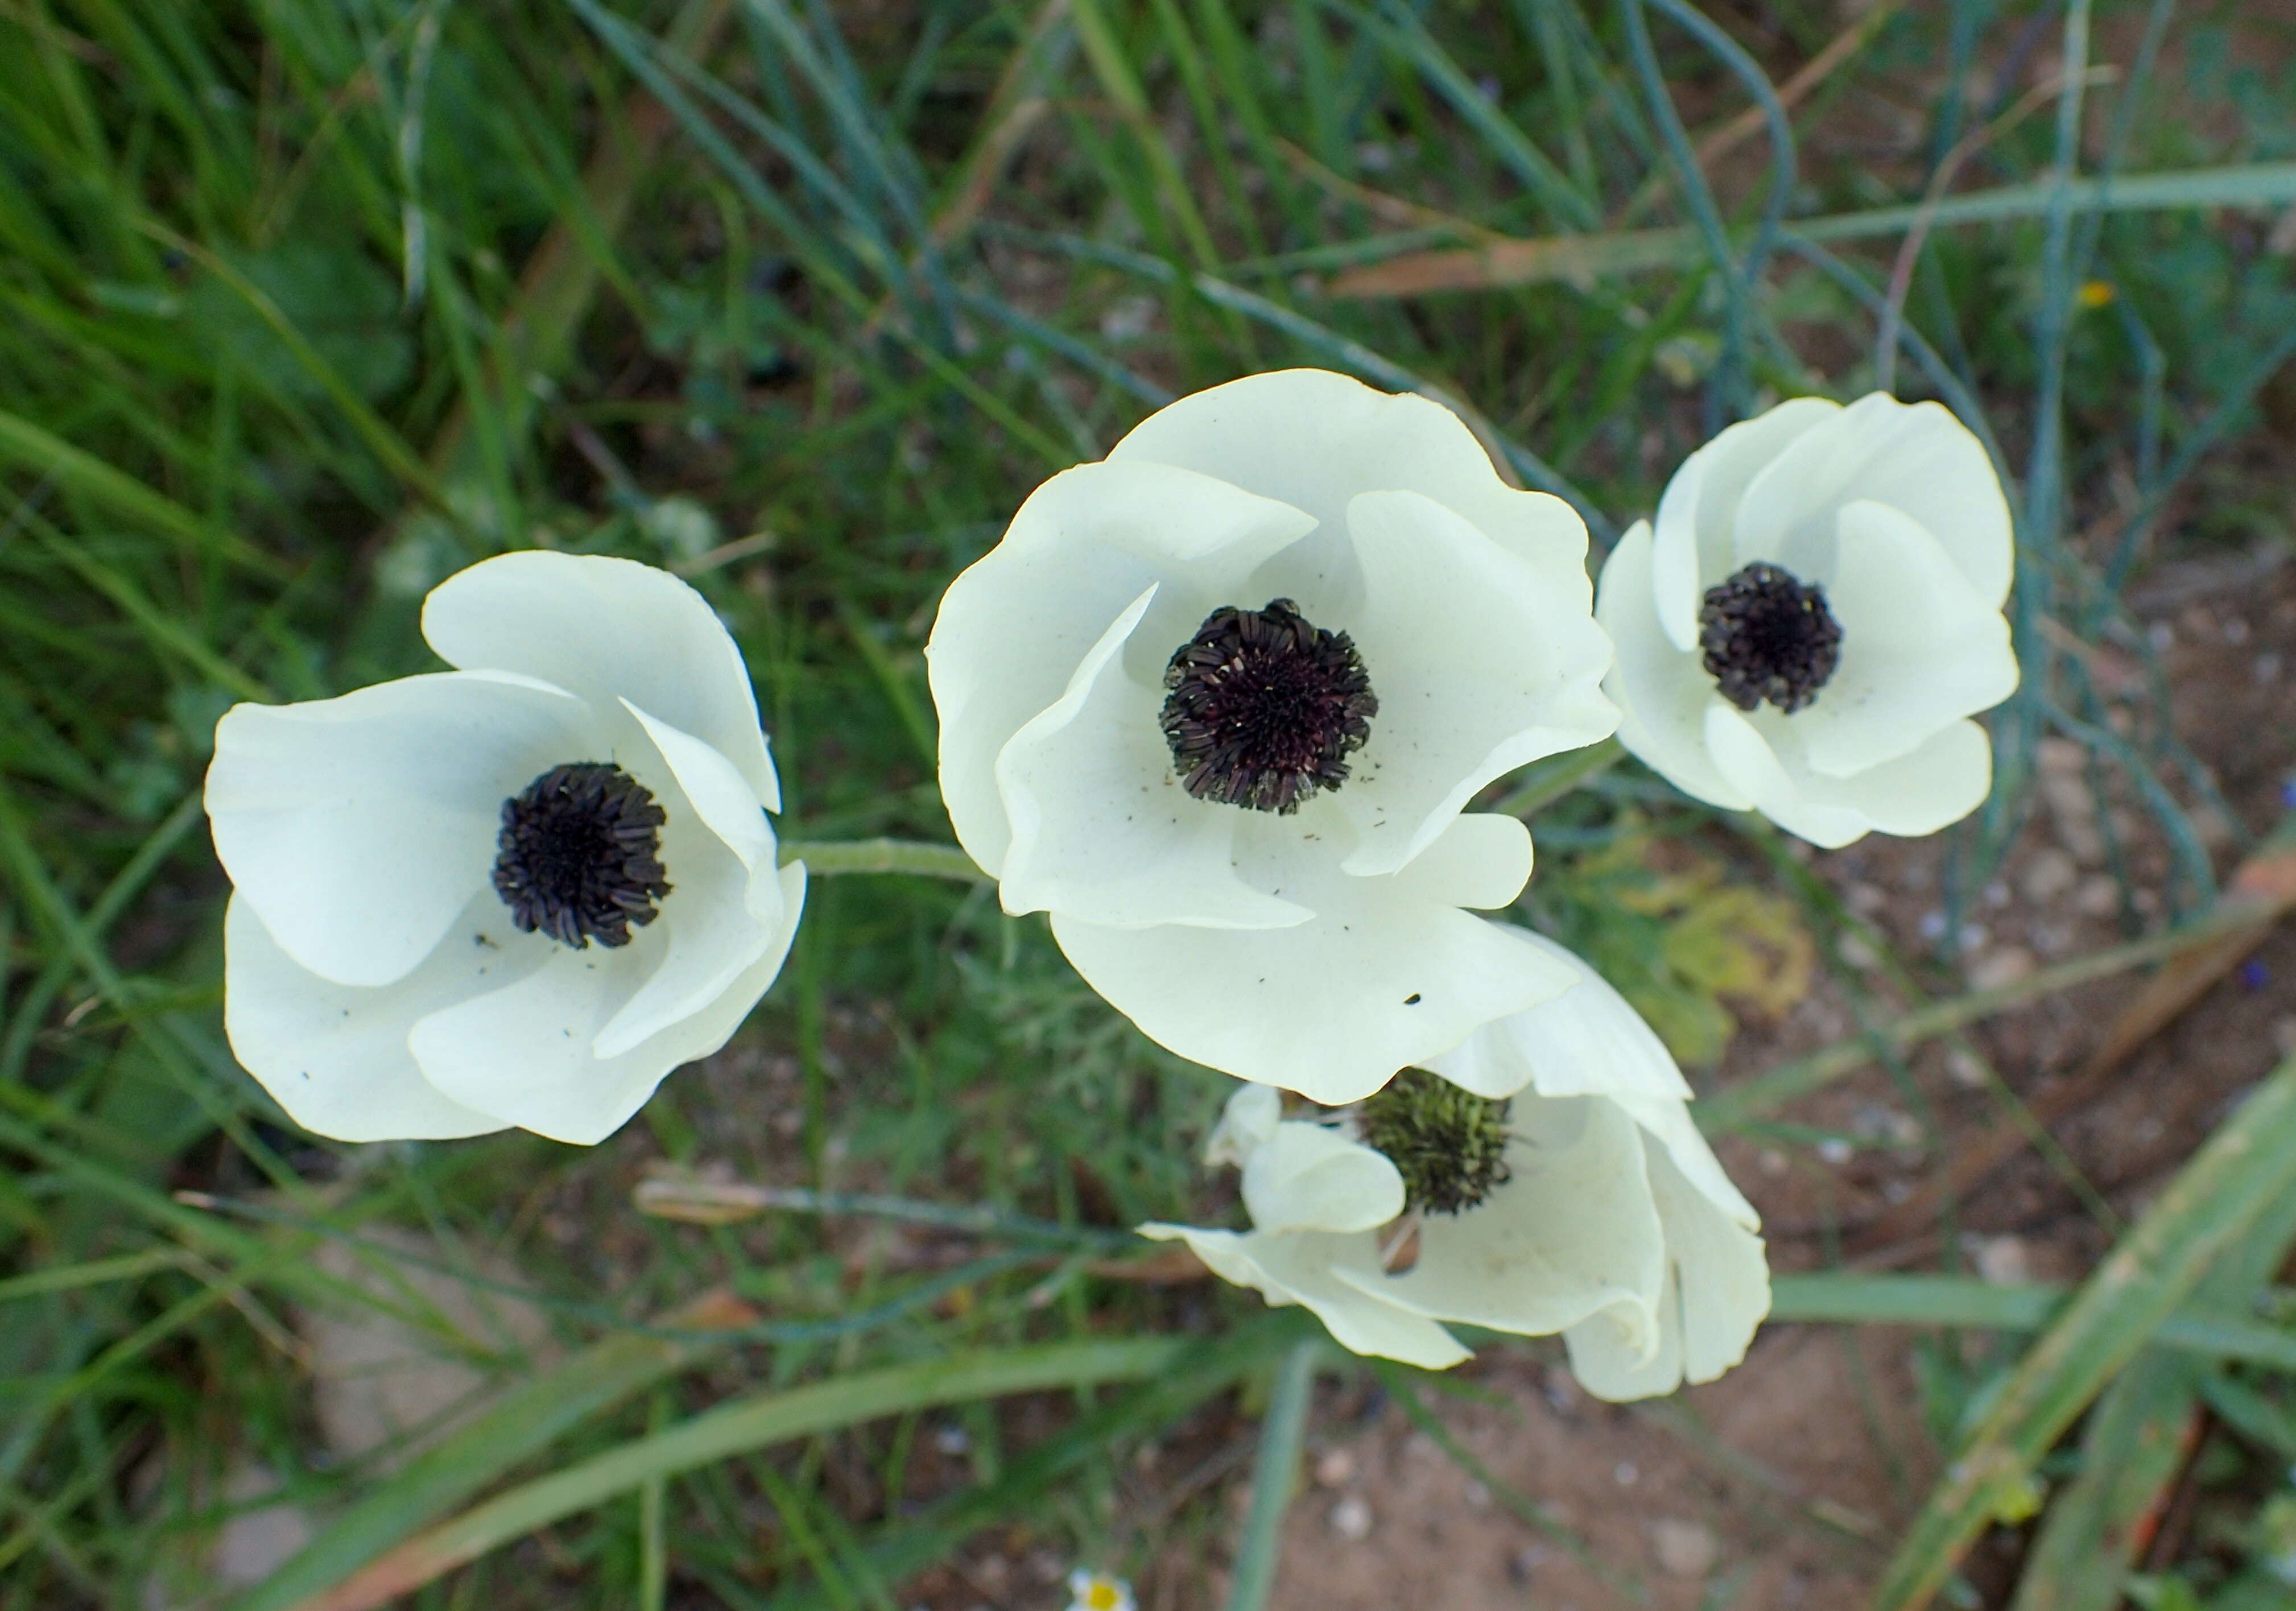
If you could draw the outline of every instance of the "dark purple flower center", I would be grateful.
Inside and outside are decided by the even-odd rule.
[[[659,857],[660,828],[667,817],[652,795],[620,768],[611,764],[578,763],[552,768],[504,804],[493,883],[520,930],[540,933],[578,950],[594,939],[611,948],[628,944],[633,925],[643,927],[657,918],[656,901],[671,891]]]
[[[1185,789],[1197,798],[1288,814],[1319,790],[1337,789],[1349,774],[1346,756],[1364,745],[1380,705],[1349,636],[1320,629],[1301,617],[1289,599],[1275,599],[1258,611],[1224,606],[1207,617],[1194,636],[1172,655],[1163,679],[1169,692],[1160,722]]]
[[[1819,585],[1802,583],[1780,567],[1756,561],[1704,593],[1700,617],[1703,664],[1724,697],[1742,711],[1752,712],[1765,699],[1788,715],[1810,705],[1838,666],[1842,634]]]

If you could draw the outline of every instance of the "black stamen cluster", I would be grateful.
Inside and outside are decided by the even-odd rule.
[[[1197,798],[1288,814],[1319,790],[1337,789],[1349,773],[1345,757],[1364,745],[1379,705],[1350,637],[1318,628],[1300,616],[1291,600],[1277,598],[1258,611],[1223,607],[1207,617],[1193,638],[1172,655],[1163,680],[1169,691],[1160,721],[1186,790]]]
[[[1780,567],[1756,561],[1704,593],[1700,617],[1703,664],[1724,697],[1742,711],[1752,712],[1765,699],[1788,715],[1810,705],[1838,666],[1842,633],[1817,585],[1802,583]]]
[[[1505,1156],[1512,1101],[1480,1098],[1428,1071],[1408,1067],[1362,1104],[1357,1119],[1361,1141],[1393,1163],[1405,1182],[1406,1208],[1453,1215],[1483,1202],[1493,1190],[1512,1178]]]
[[[554,767],[504,804],[493,883],[518,927],[579,950],[594,939],[611,948],[628,944],[633,925],[644,927],[659,915],[653,902],[671,892],[659,857],[660,830],[667,817],[648,790],[613,764],[581,763]]]

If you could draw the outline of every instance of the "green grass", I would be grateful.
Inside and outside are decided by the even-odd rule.
[[[1316,363],[1453,401],[1521,479],[1573,498],[1606,540],[1712,426],[1776,395],[1870,386],[1875,312],[1930,162],[2009,106],[1973,65],[2085,35],[2126,72],[2095,85],[2079,184],[2060,183],[2071,112],[2046,103],[1977,149],[1914,267],[1898,376],[1980,421],[2021,493],[2022,692],[1997,720],[2001,789],[1954,842],[1952,920],[2026,818],[2032,746],[2053,729],[2089,741],[2178,854],[2177,913],[2206,904],[2212,870],[2188,813],[2210,801],[2151,699],[2126,723],[2040,622],[2147,652],[2119,598],[2177,490],[2212,477],[2196,541],[2288,540],[2285,497],[2229,468],[2296,336],[2296,274],[2259,241],[2296,191],[2289,40],[2260,63],[2230,46],[2234,4],[1914,5],[1794,108],[1764,99],[1841,25],[1833,5],[1688,6],[1383,0],[924,0],[865,10],[810,0],[0,1],[0,1605],[128,1604],[152,1565],[219,1518],[224,1471],[250,1457],[334,1525],[293,1581],[316,1587],[435,1527],[500,1542],[551,1510],[549,1552],[482,1551],[412,1604],[895,1606],[913,1575],[991,1523],[1128,1573],[1236,1556],[1239,1605],[1265,1583],[1307,1382],[1352,1364],[1226,1292],[1210,1301],[1095,1275],[1107,1229],[1207,1209],[1193,1153],[1221,1082],[1158,1053],[1075,983],[1042,930],[958,879],[823,877],[791,964],[720,1076],[676,1075],[627,1135],[592,1154],[523,1137],[344,1149],[295,1133],[233,1063],[219,1030],[220,896],[196,801],[214,718],[234,699],[312,699],[425,666],[414,615],[429,585],[485,553],[537,543],[673,564],[710,595],[743,644],[782,766],[790,839],[946,841],[920,651],[938,594],[1044,475],[1103,449],[1160,399],[1255,369]],[[395,1478],[318,1461],[287,1316],[297,1304],[384,1303],[323,1272],[311,1251],[388,1224],[423,1231],[464,1274],[503,1255],[542,1293],[562,1362],[496,1361],[523,1394]],[[1648,843],[1715,830],[1630,767],[1525,791],[1545,811],[1534,912],[1605,957],[1654,1017],[1727,1038],[1683,910],[1618,899]],[[656,1157],[817,1192],[858,1190],[987,1211],[946,1235],[955,1263],[922,1272],[858,1255],[876,1214],[782,1213],[712,1229],[636,1214],[629,1189]],[[1273,1378],[1277,1409],[1243,1537],[1209,1503],[1136,1517],[1114,1502],[1127,1451]],[[2030,1465],[2136,1346],[2084,1293],[1971,1436]],[[1424,297],[1335,295],[1344,273],[1502,239],[1561,241],[1570,271]],[[2267,1182],[2200,1165],[2175,1263],[2270,1231]],[[1878,165],[1816,129],[1867,93],[1906,109],[1919,136]],[[1703,176],[1683,159],[1715,124],[1755,104],[1805,137],[1794,161],[1759,134]],[[1941,1492],[1898,1585],[1941,1582],[1977,1501]],[[968,1431],[967,1468],[905,1509],[926,1413]],[[1011,1417],[949,1406],[1023,1387],[1063,1390],[1061,1429],[1021,1447]],[[1850,1045],[1743,1090],[1742,1110],[1856,1066]],[[2077,542],[2127,474],[2140,511],[2117,549]],[[722,1287],[756,1312],[728,1332],[661,1318]],[[1845,1286],[1806,1313],[1894,1319]],[[2288,1373],[2231,1350],[2265,1403]],[[411,1288],[384,1305],[446,1336]],[[1193,1362],[1136,1387],[1193,1333]]]

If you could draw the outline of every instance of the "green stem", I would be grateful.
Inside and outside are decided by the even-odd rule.
[[[856,841],[783,841],[779,848],[782,864],[802,860],[814,876],[849,873],[898,873],[966,881],[984,881],[987,876],[959,846],[880,838]]]
[[[1610,771],[1625,758],[1626,752],[1615,738],[1535,763],[1524,782],[1492,809],[1498,814],[1528,818]]]
[[[1294,1490],[1316,1367],[1324,1344],[1320,1337],[1311,1337],[1296,1344],[1283,1358],[1264,1422],[1255,1467],[1250,1506],[1235,1563],[1229,1611],[1263,1611],[1273,1588],[1281,1546],[1283,1520]]]

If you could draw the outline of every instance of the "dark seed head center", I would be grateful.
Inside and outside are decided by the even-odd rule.
[[[1803,583],[1778,566],[1756,561],[1704,593],[1700,617],[1703,664],[1725,698],[1749,713],[1766,699],[1788,715],[1811,704],[1839,666],[1842,633],[1818,585]]]
[[[578,950],[594,939],[611,948],[628,944],[633,926],[649,925],[658,914],[655,902],[671,891],[658,851],[665,814],[648,790],[611,764],[578,763],[551,768],[504,804],[493,883],[520,930],[540,933]]]
[[[1406,1208],[1452,1215],[1478,1205],[1511,1176],[1505,1157],[1512,1101],[1480,1098],[1428,1071],[1408,1067],[1362,1104],[1357,1119],[1361,1141],[1393,1162],[1405,1182]]]
[[[1194,636],[1172,655],[1164,675],[1168,694],[1159,720],[1185,789],[1197,798],[1288,814],[1317,792],[1339,788],[1349,773],[1346,757],[1364,745],[1379,707],[1362,660],[1348,634],[1320,629],[1300,615],[1291,600],[1278,598],[1257,611],[1225,606],[1208,616]]]

